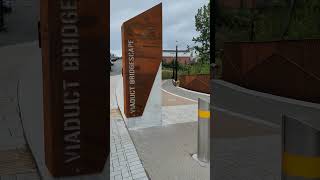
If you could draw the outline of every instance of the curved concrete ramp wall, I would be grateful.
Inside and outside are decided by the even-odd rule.
[[[219,117],[219,112],[230,112],[234,113],[258,120],[262,120],[279,126],[281,123],[281,119],[282,115],[286,115],[305,122],[309,124],[318,129],[320,129],[320,104],[311,103],[282,97],[250,90],[225,81],[219,80],[212,80],[211,83],[214,93],[211,97],[211,105],[214,110],[214,117],[218,119]]]

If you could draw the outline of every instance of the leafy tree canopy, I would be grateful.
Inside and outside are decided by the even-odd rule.
[[[201,34],[197,37],[194,37],[193,40],[196,44],[196,46],[194,47],[196,51],[199,55],[199,61],[202,63],[208,63],[210,59],[210,2],[206,5],[205,5],[199,9],[195,17],[195,23],[196,31],[197,31]]]

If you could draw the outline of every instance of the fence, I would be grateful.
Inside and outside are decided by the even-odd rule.
[[[180,86],[187,89],[199,92],[210,94],[210,86],[209,84],[210,80],[210,76],[209,74],[207,75],[181,75],[179,76]]]
[[[229,82],[251,89],[275,95],[306,101],[317,103],[320,103],[320,72],[318,69],[320,66],[319,55],[320,45],[320,40],[315,39],[313,40],[301,40],[262,42],[235,42],[225,43],[223,61],[222,79]]]

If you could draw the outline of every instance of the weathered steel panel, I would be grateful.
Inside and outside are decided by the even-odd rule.
[[[200,75],[183,75],[179,76],[179,86],[180,86],[187,89],[199,92],[201,92],[205,93],[210,94],[210,89],[209,85],[210,79],[210,75],[208,74],[207,76],[206,74],[202,75],[198,74]]]
[[[45,152],[45,159],[47,167],[53,176],[70,176],[82,174],[97,173],[101,171],[104,167],[109,150],[109,78],[107,70],[107,61],[109,49],[109,0],[67,0],[55,1],[43,0],[41,3],[41,33],[43,68],[43,83]]]
[[[320,103],[320,73],[319,69],[320,63],[319,59],[320,41],[319,39],[312,39],[308,40],[290,40],[266,42],[230,42],[225,44],[223,64],[223,79],[230,82],[255,90],[272,94],[311,102]]]
[[[160,3],[154,7],[127,21],[122,26],[122,38],[123,76],[124,98],[124,112],[127,117],[133,117],[142,116],[144,110],[152,87],[162,59],[162,4]]]
[[[242,75],[241,62],[240,58],[241,56],[241,52],[240,45],[236,43],[225,43],[224,46],[223,58],[222,63],[222,76],[224,80],[232,82],[241,82]]]

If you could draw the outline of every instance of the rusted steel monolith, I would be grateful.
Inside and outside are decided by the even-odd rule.
[[[72,176],[82,174],[98,173],[103,170],[109,151],[109,78],[107,70],[107,63],[109,56],[109,0],[61,0],[57,1],[45,0],[41,0],[41,21],[40,25],[43,69],[43,96],[44,108],[45,160],[47,167],[53,176]]]
[[[122,37],[123,77],[124,99],[124,112],[127,118],[142,116],[157,74],[162,60],[162,5],[161,3],[122,24]]]

